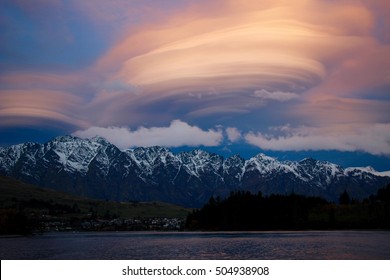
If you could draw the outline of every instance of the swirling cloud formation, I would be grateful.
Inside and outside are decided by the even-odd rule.
[[[352,151],[360,150],[375,154],[390,154],[388,133],[380,133],[381,128],[387,132],[390,122],[389,108],[390,76],[390,2],[385,0],[342,0],[338,1],[320,0],[266,0],[262,1],[250,0],[184,1],[170,0],[156,6],[155,1],[97,1],[98,6],[74,1],[59,1],[50,1],[52,7],[57,9],[50,21],[64,36],[54,36],[70,46],[70,53],[86,49],[92,50],[80,68],[74,65],[81,53],[72,57],[72,67],[54,71],[51,51],[37,71],[27,69],[0,72],[0,125],[13,125],[45,120],[62,124],[72,124],[79,135],[99,133],[107,135],[108,131],[124,129],[130,138],[134,139],[145,132],[153,144],[172,146],[192,144],[191,139],[180,133],[182,141],[166,136],[179,127],[192,135],[197,128],[202,140],[199,144],[214,146],[221,143],[224,134],[228,142],[246,142],[264,149],[280,150],[331,149]],[[31,22],[38,21],[45,34],[53,34],[46,21],[37,16],[40,10],[16,1]],[[63,11],[85,24],[84,31],[76,28],[67,21]],[[5,13],[0,19],[10,26],[11,20]],[[282,127],[290,123],[289,130],[273,130],[272,127]],[[86,33],[91,40],[82,45]],[[227,129],[223,133],[217,129],[218,125]],[[10,52],[11,48],[5,44],[3,49]],[[369,143],[377,143],[373,148]]]

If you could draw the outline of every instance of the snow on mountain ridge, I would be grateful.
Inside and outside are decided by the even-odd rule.
[[[155,146],[156,147],[130,149],[123,151],[141,170],[148,174],[152,174],[157,165],[167,166],[169,164],[176,168],[183,167],[189,174],[199,177],[201,173],[209,170],[218,175],[227,174],[232,173],[232,168],[241,170],[240,174],[234,174],[240,181],[245,172],[254,171],[258,172],[263,175],[269,174],[274,172],[289,173],[306,182],[314,180],[325,182],[329,184],[333,179],[343,175],[349,175],[359,172],[363,172],[372,174],[376,176],[390,176],[390,171],[379,172],[370,167],[351,167],[344,169],[340,166],[326,161],[319,161],[309,158],[304,159],[300,161],[281,161],[263,154],[259,154],[247,160],[245,160],[238,156],[233,156],[229,158],[225,159],[221,156],[198,149],[188,152],[181,152],[175,155],[168,149],[163,147]],[[90,164],[96,157],[100,153],[104,153],[106,145],[112,145],[108,141],[101,137],[96,137],[89,139],[83,139],[72,136],[60,136],[42,145],[31,143],[20,144],[4,148],[0,148],[0,162],[2,169],[8,170],[18,162],[21,156],[31,149],[36,149],[34,155],[27,154],[33,164],[37,156],[47,160],[48,154],[55,157],[58,163],[62,165],[65,170],[69,172],[77,171],[83,173],[87,172]],[[109,164],[109,159],[100,155],[99,159],[103,164]],[[323,176],[316,176],[321,173]]]
[[[352,167],[344,169],[340,166],[326,161],[319,161],[309,158],[298,161],[281,161],[263,154],[259,154],[247,160],[237,155],[225,159],[222,156],[197,149],[189,152],[172,153],[169,149],[163,147],[155,146],[154,147],[129,149],[119,152],[126,157],[127,164],[123,168],[138,167],[143,176],[152,176],[156,169],[170,166],[179,172],[182,168],[188,175],[200,178],[205,172],[210,172],[223,180],[224,174],[232,176],[240,182],[246,172],[257,172],[263,176],[275,174],[290,174],[303,182],[314,182],[318,185],[329,184],[341,176],[357,175],[364,172],[378,176],[390,177],[390,172],[378,172],[368,167]],[[13,168],[23,155],[31,166],[37,163],[39,158],[45,162],[56,161],[67,172],[78,172],[86,174],[92,162],[98,160],[103,173],[107,174],[110,167],[110,157],[106,152],[107,147],[116,147],[101,137],[96,137],[89,139],[83,139],[72,136],[60,136],[44,144],[24,143],[0,149],[0,168],[7,172]]]
[[[360,176],[360,174],[365,173],[374,174],[372,175],[383,177],[390,177],[390,171],[385,171],[381,172],[377,171],[372,167],[370,166],[366,166],[368,167],[349,167],[344,170],[344,174],[347,175],[356,175],[357,172]]]
[[[83,140],[75,137],[69,136],[62,136],[56,138],[52,141],[44,145],[45,146],[46,154],[49,152],[52,152],[58,156],[58,162],[63,165],[65,170],[71,172],[75,171],[85,173],[89,170],[88,169],[89,165],[92,161],[97,155],[101,149],[104,149],[105,143],[100,142],[98,138]]]
[[[353,197],[362,198],[390,182],[390,172],[378,172],[371,168],[344,168],[332,163],[308,158],[300,161],[283,161],[261,154],[246,160],[238,155],[227,158],[199,149],[186,152],[175,153],[164,147],[135,148],[122,151],[102,138],[82,139],[71,136],[61,136],[44,144],[26,143],[3,148],[0,147],[0,174],[10,176],[42,186],[101,199],[150,201],[157,200],[180,204],[196,208],[215,195],[225,196],[235,190],[247,190],[255,193],[260,191],[267,195],[274,193],[284,194],[293,192],[308,195],[318,195],[335,201],[345,187],[349,185]]]

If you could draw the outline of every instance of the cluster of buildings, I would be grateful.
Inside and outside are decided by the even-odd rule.
[[[184,229],[185,222],[185,218],[150,217],[139,217],[135,218],[121,219],[123,218],[108,219],[73,220],[46,220],[41,223],[41,229],[44,231],[145,231],[149,230],[162,231],[178,231]]]

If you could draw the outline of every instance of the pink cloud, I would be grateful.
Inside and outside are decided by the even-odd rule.
[[[388,60],[383,56],[387,51],[377,44],[371,33],[375,25],[375,14],[364,3],[345,1],[332,2],[316,1],[248,1],[244,4],[240,1],[222,1],[222,2],[192,6],[166,18],[161,18],[159,24],[151,23],[140,25],[122,40],[117,43],[97,64],[97,68],[110,69],[112,74],[108,80],[121,82],[139,88],[142,96],[123,95],[123,98],[137,102],[155,102],[170,98],[187,98],[189,92],[194,98],[195,109],[188,116],[202,116],[200,114],[242,112],[263,106],[264,102],[254,101],[249,92],[274,92],[267,99],[290,101],[303,93],[311,100],[329,93],[332,88],[335,95],[344,94],[342,85],[351,84],[346,73],[348,61],[358,58],[356,71],[352,70],[350,76],[359,71],[359,78],[367,65],[376,66],[381,58]],[[383,78],[378,78],[381,69],[372,69],[369,74],[358,81],[359,88],[371,86]],[[216,89],[218,98],[206,97],[210,88]],[[367,46],[370,53],[380,51],[381,55],[367,55]],[[283,92],[295,93],[287,96]]]
[[[77,111],[81,107],[83,100],[78,97],[65,92],[50,90],[38,90],[34,89],[24,90],[10,90],[0,90],[0,124],[5,125],[23,125],[25,122],[30,124],[33,122],[42,123],[42,120],[56,121],[73,125],[77,127],[84,127],[89,123],[77,117]]]
[[[0,83],[4,86],[20,89],[53,89],[57,90],[73,88],[77,88],[82,86],[88,82],[89,73],[85,71],[75,71],[71,73],[69,72],[54,71],[50,72],[42,71],[19,71],[17,72],[12,72],[4,74],[0,76]]]
[[[289,92],[277,91],[272,92],[265,89],[260,89],[262,90],[257,90],[254,92],[254,96],[260,99],[266,101],[264,102],[271,100],[275,101],[284,102],[299,98],[299,94],[293,92]]]
[[[221,142],[220,134],[225,133],[230,141],[238,141],[241,131],[232,127],[239,123],[235,119],[240,117],[245,121],[244,128],[254,131],[246,134],[246,140],[255,145],[271,149],[283,149],[283,145],[292,149],[329,149],[362,150],[377,154],[382,150],[386,153],[386,134],[379,134],[380,128],[387,129],[390,122],[388,89],[390,85],[389,2],[384,0],[334,1],[306,0],[290,1],[286,0],[242,1],[235,0],[183,2],[179,8],[173,4],[183,1],[167,1],[157,7],[154,1],[67,1],[38,1],[36,7],[22,1],[17,2],[32,20],[44,14],[37,7],[53,7],[53,14],[37,20],[51,31],[50,19],[53,15],[62,15],[63,8],[71,9],[86,17],[92,26],[105,28],[107,45],[112,47],[92,65],[82,70],[65,72],[31,71],[1,73],[0,111],[1,123],[28,123],[32,120],[51,120],[74,125],[81,133],[125,136],[139,144],[145,135],[152,139],[160,138],[162,144],[175,145],[182,143],[205,143],[210,146]],[[182,118],[189,122],[207,121],[209,128],[223,120],[226,131],[216,129],[204,130],[181,121],[174,121],[167,128],[164,124]],[[307,129],[289,129],[268,135],[260,130],[286,123],[300,124]],[[178,132],[179,128],[193,136],[198,131],[201,141],[195,142]],[[60,16],[59,30],[53,30],[66,34],[66,21]],[[123,127],[145,125],[134,131]],[[183,142],[169,137],[178,134]],[[362,142],[371,141],[378,149]],[[366,134],[376,135],[374,139],[366,138]],[[343,137],[341,127],[347,132]]]

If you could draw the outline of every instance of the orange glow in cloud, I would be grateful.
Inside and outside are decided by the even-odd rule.
[[[78,119],[74,116],[82,103],[82,99],[74,96],[66,92],[47,90],[0,90],[0,125],[17,125],[21,122],[21,118],[28,119],[28,123],[33,124],[34,120],[38,123],[45,119],[49,121],[57,121],[77,126],[78,127],[87,127],[87,122]]]
[[[137,32],[133,31],[96,64],[113,72],[109,80],[122,82],[139,89],[137,95],[129,94],[127,98],[135,104],[155,103],[162,100],[182,100],[182,104],[192,98],[192,106],[186,115],[192,119],[213,114],[253,113],[268,102],[282,102],[299,101],[286,108],[283,113],[293,120],[314,126],[311,132],[321,130],[323,139],[336,139],[344,127],[359,124],[368,129],[370,123],[385,123],[390,120],[382,115],[390,103],[384,100],[375,100],[370,95],[374,87],[385,87],[390,85],[390,47],[374,36],[379,32],[386,34],[386,19],[384,27],[378,27],[377,14],[386,13],[380,9],[382,1],[331,1],[309,0],[289,1],[219,1],[201,6],[195,5],[180,13],[162,21],[159,25],[141,25]],[[350,137],[345,137],[334,147],[354,150],[359,146],[378,154],[378,151],[359,144],[348,146],[344,142],[363,133],[363,129],[351,132]],[[315,141],[314,135],[292,138],[286,137],[285,141],[303,140]],[[252,133],[251,143],[265,143],[270,147],[281,148],[266,141],[255,142],[256,133]],[[385,143],[387,134],[379,138]],[[385,145],[377,145],[385,149],[389,148]],[[326,146],[318,148],[332,148]]]
[[[322,139],[333,139],[339,149],[353,150],[357,147],[380,155],[380,151],[359,143],[351,147],[347,142],[369,130],[370,124],[380,128],[388,128],[389,118],[390,60],[390,5],[388,0],[247,0],[186,1],[178,7],[176,1],[168,1],[166,10],[152,1],[136,2],[121,0],[114,3],[108,1],[96,2],[100,5],[82,3],[72,6],[98,27],[115,21],[119,15],[118,29],[104,39],[111,40],[122,34],[121,40],[107,42],[109,49],[85,69],[63,73],[20,71],[0,73],[0,124],[22,124],[36,119],[71,124],[80,129],[94,127],[97,132],[100,128],[134,126],[161,128],[176,120],[203,130],[220,125],[229,126],[230,139],[241,139],[263,148],[278,149],[284,145],[293,149],[301,149],[306,140],[313,144],[320,143],[315,136],[320,130]],[[263,134],[270,126],[291,124],[290,135],[278,138],[284,131],[280,131],[273,136]],[[354,130],[338,142],[337,137],[348,126],[353,126]],[[384,144],[390,141],[387,134],[377,136]],[[136,16],[140,11],[149,11],[148,15]],[[389,146],[377,144],[384,150]],[[364,129],[355,129],[360,124]],[[240,122],[246,127],[238,127]]]
[[[57,89],[66,88],[70,86],[76,87],[84,84],[86,79],[85,76],[86,73],[55,73],[32,71],[30,72],[25,71],[19,72],[6,74],[0,77],[0,84],[4,85],[13,86],[17,85],[18,89],[30,89],[34,88]]]
[[[291,90],[295,88],[301,91],[320,84],[329,73],[329,67],[351,52],[360,52],[366,41],[371,39],[367,37],[373,26],[373,16],[364,6],[321,1],[266,1],[221,1],[219,6],[214,3],[208,8],[217,10],[209,11],[199,17],[199,8],[183,12],[160,26],[147,26],[132,34],[110,52],[100,61],[100,65],[119,65],[119,69],[112,79],[141,87],[145,94],[157,94],[165,96],[207,91],[211,88],[217,88],[220,93],[244,90]],[[208,7],[204,7],[202,11],[206,11]]]

